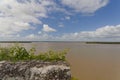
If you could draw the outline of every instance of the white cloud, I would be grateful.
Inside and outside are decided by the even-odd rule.
[[[34,35],[36,34],[32,34],[25,36],[25,38],[23,40],[36,41],[44,41],[48,40],[46,41],[53,40],[54,40],[52,35],[50,35],[46,33],[42,33],[42,34],[37,35],[39,34]]]
[[[60,36],[53,36],[49,34],[43,33],[39,35],[34,35],[34,38],[32,33],[32,35],[29,35],[29,40],[33,39],[34,40],[51,40],[56,41],[54,40],[63,41],[119,41],[120,39],[120,25],[115,25],[117,26],[106,26],[99,28],[94,31],[84,31],[72,33],[67,33]]]
[[[66,16],[65,19],[70,20],[71,19],[70,16]]]
[[[5,36],[7,37],[7,39],[12,40],[29,40],[34,41],[32,40],[39,41],[50,41],[48,40],[55,41],[119,41],[120,39],[120,25],[115,25],[117,26],[105,26],[97,29],[93,31],[84,31],[71,33],[67,33],[62,35],[56,36],[58,35],[54,36],[53,35],[39,31],[38,33],[40,32],[40,34],[31,34],[27,35],[23,37],[18,34],[14,35],[9,35]],[[3,36],[0,36],[3,40],[6,40],[6,38],[4,36],[6,35],[1,35]]]
[[[0,33],[1,33],[0,35],[6,34],[7,35],[15,34],[19,32],[23,32],[21,31],[26,30],[34,29],[32,25],[30,25],[30,23],[35,24],[40,24],[42,23],[40,19],[42,18],[46,18],[49,16],[47,16],[49,9],[50,8],[54,6],[54,2],[53,1],[45,0],[0,0]]]
[[[51,28],[51,27],[46,24],[44,24],[43,27],[42,31],[43,30],[45,32],[56,32],[56,29]]]
[[[60,27],[64,27],[64,25],[62,24],[57,25]]]
[[[115,25],[117,26],[106,26],[99,28],[94,31],[84,31],[72,33],[65,34],[60,37],[61,40],[71,40],[76,41],[76,40],[78,41],[83,40],[87,40],[85,41],[89,40],[87,41],[92,40],[99,40],[97,41],[102,40],[114,40],[112,39],[117,40],[119,39],[120,41],[120,25]]]
[[[40,32],[39,30],[38,34],[42,34],[41,30]]]
[[[115,37],[117,37],[115,38],[120,37],[120,25],[115,25],[117,26],[107,26],[99,28],[94,31],[84,31],[79,34],[89,35],[89,37],[94,37],[103,38],[107,38],[112,37],[110,38]]]
[[[107,5],[109,0],[61,0],[62,4],[63,4],[73,9],[77,12],[86,13],[93,13],[100,8],[101,8]]]
[[[115,25],[117,26],[106,26],[99,28],[94,31],[84,31],[72,33],[68,33],[58,36],[54,36],[46,33],[38,34],[40,35],[36,34],[38,35],[32,34],[31,34],[25,37],[27,38],[24,39],[29,40],[39,40],[37,41],[42,40],[40,41],[44,40],[42,41],[46,40],[49,41],[49,40],[54,41],[58,40],[56,41],[119,41],[120,39],[120,25]]]
[[[27,36],[26,37],[26,38],[33,39],[35,38],[35,34],[31,34]]]
[[[60,22],[58,25],[58,27],[64,27],[64,24]]]
[[[120,32],[120,25],[114,26],[108,26],[101,28],[95,30],[97,31],[86,31],[71,33],[66,34],[59,36],[53,36],[46,33],[47,32],[56,32],[56,29],[53,28],[46,24],[42,23],[41,19],[43,18],[47,18],[49,17],[48,14],[52,12],[57,11],[63,12],[67,14],[71,14],[64,8],[56,4],[54,0],[0,0],[0,38],[4,40],[51,40],[78,40],[90,38],[100,38],[111,37],[111,35],[113,35],[112,37],[118,37]],[[108,2],[108,0],[71,0],[62,0],[62,3],[67,6],[73,9],[77,12],[86,13],[92,13],[99,9],[100,8],[106,6]],[[30,25],[32,24],[34,25],[39,24],[43,24],[43,29],[36,34],[30,34],[26,36],[23,34],[21,34],[25,36],[18,35],[20,34],[18,33],[22,33],[22,31],[34,30],[35,28],[35,26]],[[67,16],[63,19],[68,19],[69,21],[70,17],[68,16]],[[65,25],[61,24],[60,23],[59,27],[63,27]]]

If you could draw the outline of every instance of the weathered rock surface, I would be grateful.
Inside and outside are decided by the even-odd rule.
[[[31,61],[19,62],[15,62],[1,61],[0,64],[0,80],[71,80],[70,66],[66,62],[60,61],[56,62],[52,62],[36,61]]]

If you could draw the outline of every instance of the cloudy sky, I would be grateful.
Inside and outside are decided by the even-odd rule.
[[[120,0],[0,0],[0,41],[11,40],[18,40],[22,41],[24,40],[31,41],[29,40],[36,41],[120,41]]]

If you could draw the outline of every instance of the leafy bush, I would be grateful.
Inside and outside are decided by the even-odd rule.
[[[4,47],[6,48],[4,48],[0,47],[0,60],[5,60],[9,59],[9,48]]]
[[[50,51],[43,53],[38,54],[40,55],[35,56],[37,60],[38,58],[38,60],[41,59],[39,60],[52,61],[58,61],[62,60],[65,61],[66,59],[65,60],[65,55],[66,55],[68,50],[59,51],[59,52],[51,50],[48,50]]]
[[[11,47],[6,47],[8,48],[4,47],[5,48],[0,47],[0,60],[7,60],[14,61],[29,60],[37,60],[52,61],[59,61],[60,60],[65,61],[66,59],[65,60],[65,55],[66,55],[68,50],[59,51],[59,52],[51,50],[50,50],[47,52],[41,53],[37,55],[35,55],[35,50],[36,52],[35,48],[31,48],[31,49],[27,51],[25,48],[26,47],[23,47],[17,44],[18,45],[15,45]]]
[[[29,58],[29,54],[27,50],[25,48],[18,45],[11,47],[10,50],[10,57],[14,59],[15,60],[27,60]]]

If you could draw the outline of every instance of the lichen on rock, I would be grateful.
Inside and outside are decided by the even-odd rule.
[[[23,61],[16,62],[2,61],[0,63],[0,80],[71,80],[71,75],[70,68],[69,64],[64,61],[52,61],[54,62],[43,61],[37,60],[39,61],[33,60],[31,61],[25,61],[21,62]]]

